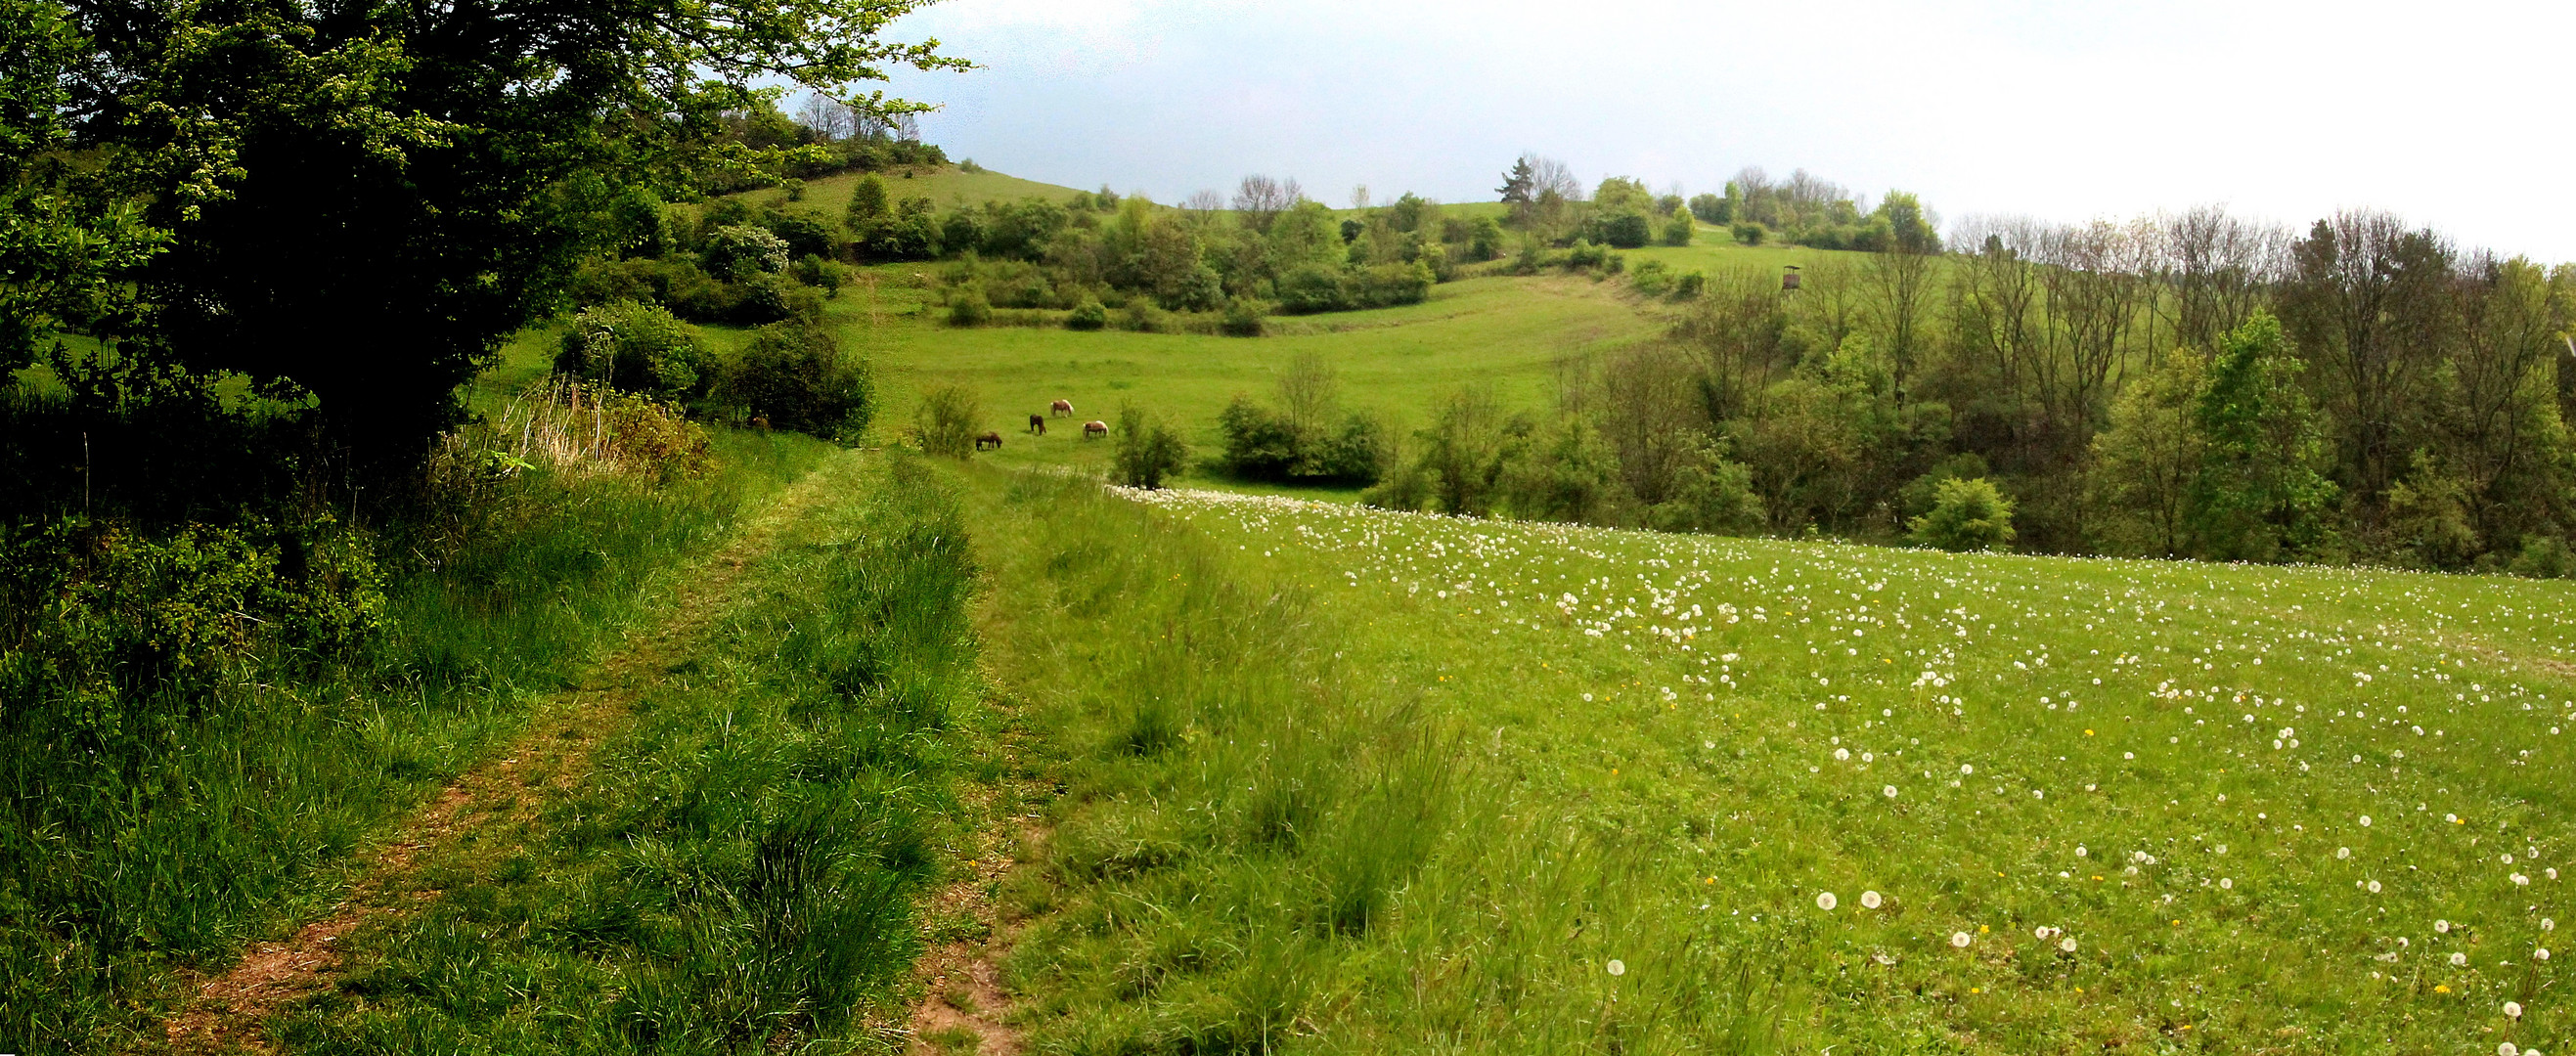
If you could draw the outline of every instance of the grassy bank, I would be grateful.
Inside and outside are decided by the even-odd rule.
[[[2057,1051],[2480,1052],[2563,1048],[2571,1019],[2553,945],[2576,804],[2552,777],[2576,716],[2565,586],[2503,579],[1936,553],[1444,519],[1239,496],[1164,495],[1157,511],[1024,484],[1003,508],[1046,522],[1008,546],[1032,587],[1010,670],[1043,697],[1072,789],[1051,854],[1016,894],[1030,922],[1013,964],[1044,1043],[1069,1051],[1177,1052],[1262,1044],[1297,1051]]]
[[[614,735],[583,772],[528,777],[530,808],[493,818],[435,850],[413,886],[436,901],[353,935],[349,973],[337,990],[288,1012],[277,1031],[288,1051],[343,1053],[755,1052],[888,1045],[880,1014],[920,948],[912,897],[938,873],[962,728],[973,724],[979,683],[966,611],[975,578],[958,512],[934,472],[910,459],[861,477],[844,461],[829,484],[838,500],[799,528],[799,539],[751,567],[746,587],[727,602],[712,641],[682,657],[656,658],[628,729]]]
[[[561,686],[647,607],[659,576],[728,535],[744,511],[811,467],[829,448],[788,438],[720,436],[721,470],[704,479],[659,488],[618,476],[571,478],[528,472],[495,485],[456,517],[472,524],[417,525],[348,544],[382,548],[384,631],[359,653],[319,657],[271,651],[229,657],[184,681],[188,689],[102,697],[43,665],[65,640],[126,631],[67,616],[10,650],[8,720],[0,725],[0,787],[9,788],[10,818],[0,829],[0,1050],[51,1051],[121,1048],[186,993],[178,969],[221,969],[247,945],[333,901],[337,872],[387,823],[522,726],[532,700]]]

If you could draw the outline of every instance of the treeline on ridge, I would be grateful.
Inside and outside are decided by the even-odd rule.
[[[1467,390],[1431,409],[1370,499],[1388,506],[1576,521],[1990,546],[2014,539],[2031,551],[2270,561],[2372,562],[2431,569],[2567,574],[2576,515],[2576,449],[2565,424],[2576,403],[2569,331],[2576,318],[2576,271],[2469,250],[2383,213],[2341,212],[2297,234],[2204,208],[2130,223],[2059,225],[2019,219],[1976,219],[1958,228],[1955,251],[1888,251],[1810,261],[1793,291],[1768,269],[1676,276],[1660,268],[1633,268],[1630,281],[1668,316],[1663,339],[1599,359],[1561,363],[1558,405],[1548,413],[1503,414],[1489,395]],[[1986,525],[1964,539],[1926,536],[1961,518]]]

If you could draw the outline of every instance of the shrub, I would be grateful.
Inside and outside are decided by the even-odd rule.
[[[980,398],[970,389],[957,385],[943,385],[924,392],[915,411],[915,427],[919,445],[925,453],[963,459],[971,455],[980,425],[981,413]]]
[[[855,187],[846,212],[846,222],[853,231],[859,231],[878,220],[890,215],[890,203],[887,188],[882,178],[873,173],[861,178]]]
[[[1182,468],[1188,456],[1187,447],[1178,432],[1157,417],[1151,417],[1130,403],[1121,408],[1113,464],[1114,480],[1123,486],[1148,489],[1158,489],[1167,477]]]
[[[1395,456],[1391,434],[1379,419],[1355,413],[1348,416],[1339,431],[1321,440],[1313,457],[1314,475],[1331,480],[1363,485],[1376,483]]]
[[[1695,442],[1689,456],[1677,473],[1673,497],[1649,512],[1649,521],[1660,530],[1749,536],[1760,532],[1766,523],[1766,508],[1754,487],[1749,466],[1726,459],[1722,444],[1704,439]]]
[[[746,224],[720,226],[710,233],[702,258],[702,266],[713,275],[737,282],[784,270],[792,257],[788,242],[766,229]]]
[[[1171,315],[1144,299],[1138,298],[1130,302],[1119,314],[1119,324],[1122,329],[1143,333],[1161,333],[1170,332],[1172,328]]]
[[[1665,245],[1678,247],[1691,245],[1695,232],[1694,217],[1685,207],[1672,210],[1663,227],[1662,240]]]
[[[785,320],[818,318],[821,312],[821,297],[817,292],[784,275],[761,274],[737,286],[723,320],[739,325],[757,325]]]
[[[1955,552],[1997,549],[2009,543],[2015,534],[2011,524],[2012,502],[2004,497],[1989,478],[1980,477],[1943,479],[1938,485],[1932,511],[1909,522],[1911,537],[1916,543]]]
[[[1227,472],[1242,478],[1258,480],[1285,480],[1299,471],[1307,455],[1288,416],[1262,406],[1247,396],[1237,395],[1217,417],[1226,447],[1220,461]]]
[[[1586,239],[1578,238],[1569,249],[1566,264],[1569,269],[1579,270],[1605,265],[1609,257],[1607,248],[1593,243]]]
[[[2535,534],[2525,539],[2519,553],[2507,568],[2513,574],[2527,577],[2548,579],[2567,578],[2576,574],[2576,554],[2564,539],[2552,534]]]
[[[1481,262],[1499,259],[1503,253],[1504,235],[1502,227],[1492,216],[1476,217],[1467,240],[1467,259],[1471,262]]]
[[[694,330],[661,306],[622,301],[578,312],[561,339],[554,366],[558,372],[600,385],[671,399],[685,398],[700,391],[704,356]]]
[[[841,287],[847,283],[848,270],[846,266],[836,261],[813,255],[808,255],[800,259],[794,267],[793,276],[799,283],[820,291],[826,297],[836,297]]]
[[[865,361],[843,355],[829,331],[806,320],[770,324],[756,331],[749,346],[726,366],[719,395],[740,418],[762,417],[773,427],[852,444],[863,436],[874,415],[873,376]]]
[[[1670,290],[1675,280],[1669,268],[1662,261],[1650,260],[1641,264],[1630,273],[1630,281],[1637,291],[1648,296],[1661,296]]]
[[[967,327],[983,325],[991,320],[992,308],[981,286],[976,284],[969,284],[953,291],[950,296],[947,320],[952,326]]]
[[[761,225],[784,243],[789,257],[828,256],[833,253],[836,239],[833,226],[822,216],[806,211],[788,211],[765,214]]]
[[[1220,322],[1220,329],[1225,335],[1243,337],[1258,337],[1264,335],[1266,306],[1253,299],[1238,297],[1228,302]]]
[[[1108,309],[1096,298],[1086,298],[1070,312],[1065,322],[1066,328],[1082,331],[1096,331],[1104,328],[1108,322]]]
[[[1680,274],[1674,284],[1671,296],[1677,300],[1689,300],[1698,298],[1704,293],[1707,282],[1707,276],[1701,271],[1695,270]]]
[[[1746,222],[1739,222],[1731,226],[1731,233],[1737,242],[1749,246],[1758,246],[1762,244],[1768,232],[1760,223]]]
[[[1419,511],[1427,508],[1433,497],[1433,482],[1428,471],[1418,464],[1403,467],[1362,493],[1360,502],[1371,507],[1401,511]]]
[[[1602,219],[1598,226],[1602,242],[1615,248],[1632,249],[1645,247],[1652,238],[1651,223],[1646,215],[1636,212],[1623,212]]]

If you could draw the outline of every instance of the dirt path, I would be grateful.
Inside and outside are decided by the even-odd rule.
[[[566,786],[585,773],[593,750],[627,725],[636,699],[703,641],[750,563],[773,549],[816,503],[847,482],[857,457],[846,453],[789,486],[718,551],[680,570],[655,620],[634,630],[580,685],[538,703],[521,738],[470,769],[398,828],[361,868],[341,902],[284,940],[253,945],[233,969],[198,981],[195,998],[166,1024],[167,1051],[192,1054],[275,1052],[260,1027],[273,1011],[331,984],[340,964],[339,943],[351,931],[376,917],[404,912],[439,894],[410,884],[424,852],[466,833],[526,820],[538,806],[541,788]]]

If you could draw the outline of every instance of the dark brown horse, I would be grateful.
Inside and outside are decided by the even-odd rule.
[[[986,432],[977,438],[975,442],[975,450],[980,451],[989,449],[996,450],[1000,449],[1003,444],[1002,436],[997,432]]]
[[[1109,429],[1105,422],[1098,420],[1088,421],[1084,426],[1084,436],[1085,440],[1107,436]]]
[[[1028,417],[1029,432],[1041,436],[1045,435],[1047,429],[1045,416],[1033,414]]]

